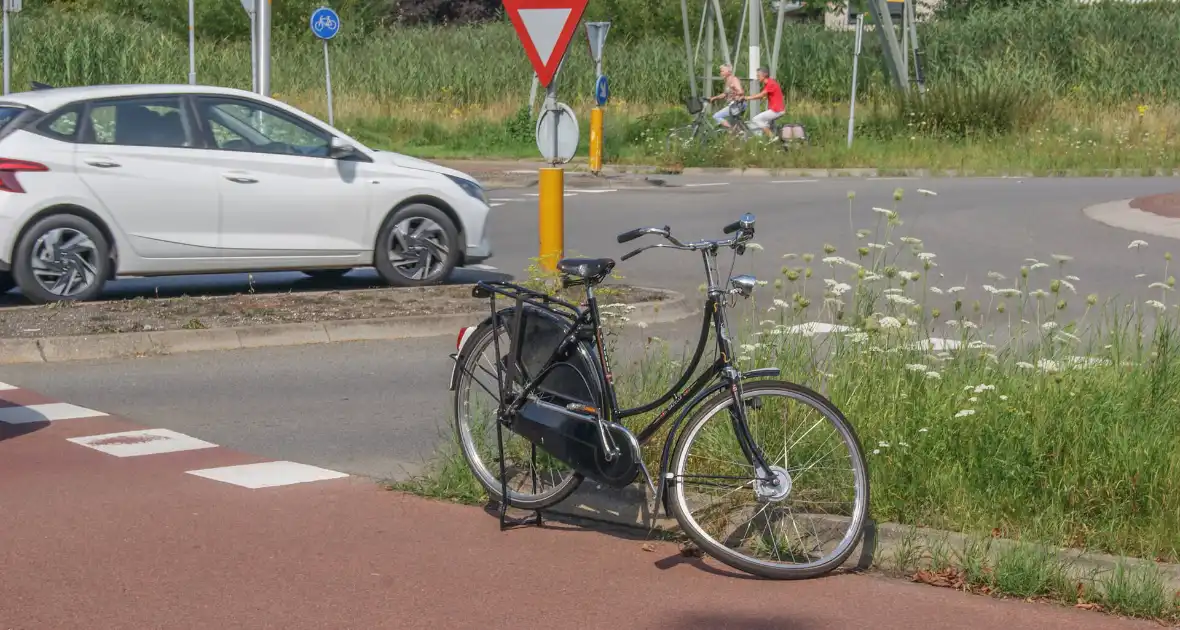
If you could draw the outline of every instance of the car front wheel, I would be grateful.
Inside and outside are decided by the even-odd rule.
[[[91,222],[78,216],[62,214],[42,218],[28,230],[18,242],[13,259],[13,275],[24,296],[34,303],[90,300],[100,295],[110,271],[110,249],[106,239],[98,228]]]
[[[460,255],[458,232],[454,224],[447,215],[435,207],[424,204],[413,204],[399,210],[388,217],[378,235],[375,254],[375,267],[385,281],[394,286],[403,287],[425,286],[441,283],[450,275],[457,263]]]

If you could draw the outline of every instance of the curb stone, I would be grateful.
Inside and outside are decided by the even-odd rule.
[[[914,560],[932,558],[932,550],[941,549],[951,557],[956,553],[983,543],[983,551],[991,561],[1003,552],[1019,549],[1055,555],[1078,578],[1098,578],[1112,573],[1120,565],[1129,570],[1157,568],[1169,592],[1180,592],[1180,564],[1159,563],[1144,559],[1086,552],[1078,549],[1065,549],[1007,539],[975,537],[960,533],[889,523],[876,523],[870,518],[861,541],[842,567],[862,571],[882,566],[910,550],[918,552]],[[580,520],[598,522],[634,530],[674,532],[680,529],[675,519],[665,516],[661,505],[656,515],[649,512],[653,498],[645,485],[632,485],[619,492],[586,480],[571,497],[547,512]]]
[[[355,341],[409,339],[457,334],[458,328],[477,324],[488,316],[484,311],[467,313],[356,320],[343,320],[216,329],[178,330],[35,338],[0,338],[0,365],[63,362],[168,355],[194,352],[318,344]],[[627,315],[632,321],[627,325],[668,323],[678,321],[696,313],[687,303],[685,295],[670,290],[636,287],[666,296],[666,300],[628,304],[635,309]]]
[[[1091,219],[1112,227],[1159,236],[1180,239],[1180,219],[1164,217],[1135,208],[1130,205],[1133,199],[1124,199],[1090,206],[1083,209],[1083,214]]]

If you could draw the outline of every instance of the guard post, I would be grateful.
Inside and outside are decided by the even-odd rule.
[[[592,173],[597,174],[601,173],[603,160],[604,128],[604,115],[602,107],[609,101],[609,82],[603,71],[603,65],[602,61],[605,42],[611,23],[607,22],[586,22],[586,28],[590,52],[596,67],[596,81],[594,90],[596,105],[591,111],[590,124],[589,166]]]
[[[516,31],[536,74],[539,85],[546,87],[544,106],[535,126],[538,151],[550,166],[539,168],[538,198],[538,247],[541,267],[554,272],[564,253],[564,170],[561,166],[573,159],[579,142],[579,131],[576,117],[570,108],[557,100],[555,77],[560,71],[569,45],[589,0],[503,0],[503,6]]]

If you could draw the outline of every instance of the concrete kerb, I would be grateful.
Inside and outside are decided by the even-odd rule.
[[[928,561],[937,557],[954,558],[972,549],[980,549],[993,563],[1000,555],[1017,550],[1054,555],[1074,578],[1101,581],[1121,566],[1126,571],[1157,569],[1168,592],[1180,592],[1180,564],[1170,564],[1135,558],[1087,552],[1076,549],[1064,549],[1006,539],[965,535],[960,533],[889,523],[877,523],[870,521],[860,542],[845,563],[844,568],[864,571],[875,567],[888,569],[890,563],[905,564],[909,570],[916,561]],[[663,513],[663,506],[651,513],[653,497],[645,484],[632,485],[620,491],[585,481],[570,498],[546,512],[554,515],[584,522],[601,523],[634,531],[679,532],[678,522]]]
[[[1131,206],[1132,199],[1124,199],[1090,206],[1083,209],[1083,214],[1089,218],[1109,226],[1136,232],[1172,238],[1180,239],[1180,219],[1164,217],[1135,208]]]
[[[193,352],[375,340],[392,340],[457,334],[460,328],[477,324],[488,316],[484,311],[466,313],[359,320],[344,320],[217,329],[178,330],[22,339],[18,338],[0,339],[0,364],[49,363],[85,360],[110,359],[179,354]],[[683,294],[661,289],[638,287],[667,297],[663,300],[630,304],[635,309],[628,313],[629,326],[675,322],[694,313]]]

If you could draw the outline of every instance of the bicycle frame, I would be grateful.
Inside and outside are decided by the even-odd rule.
[[[645,445],[675,416],[674,422],[663,444],[657,487],[640,456],[639,463],[655,496],[657,509],[663,502],[665,513],[669,513],[665,490],[668,480],[669,459],[681,424],[690,412],[708,397],[728,387],[735,403],[731,408],[731,421],[743,453],[760,476],[775,480],[762,454],[749,433],[745,406],[742,402],[742,379],[777,377],[781,373],[776,367],[741,373],[734,365],[724,298],[730,293],[720,285],[716,262],[718,246],[701,249],[708,279],[706,305],[699,339],[693,358],[676,383],[655,401],[629,409],[620,410],[603,342],[600,310],[592,285],[586,284],[586,304],[584,310],[541,293],[504,282],[479,282],[473,292],[474,297],[491,298],[493,318],[500,316],[494,305],[497,294],[513,298],[517,307],[511,325],[510,343],[512,358],[507,365],[509,384],[515,379],[521,348],[517,341],[524,304],[530,304],[571,320],[560,342],[539,372],[514,396],[510,396],[505,381],[500,383],[501,403],[497,421],[501,424],[520,409],[571,345],[591,341],[580,334],[589,326],[597,354],[597,375],[603,385],[597,414],[603,445],[611,461],[620,454],[602,427],[604,423],[620,423],[624,419],[641,415],[667,405],[636,437],[638,445]],[[716,333],[719,358],[689,385],[689,380],[700,365],[707,344],[710,327]],[[573,315],[554,311],[554,306],[572,311]],[[458,367],[463,357],[461,351],[453,357]],[[452,378],[452,390],[457,385],[457,371]],[[496,357],[500,356],[499,344],[496,340]],[[499,328],[499,322],[493,321],[493,328]]]

